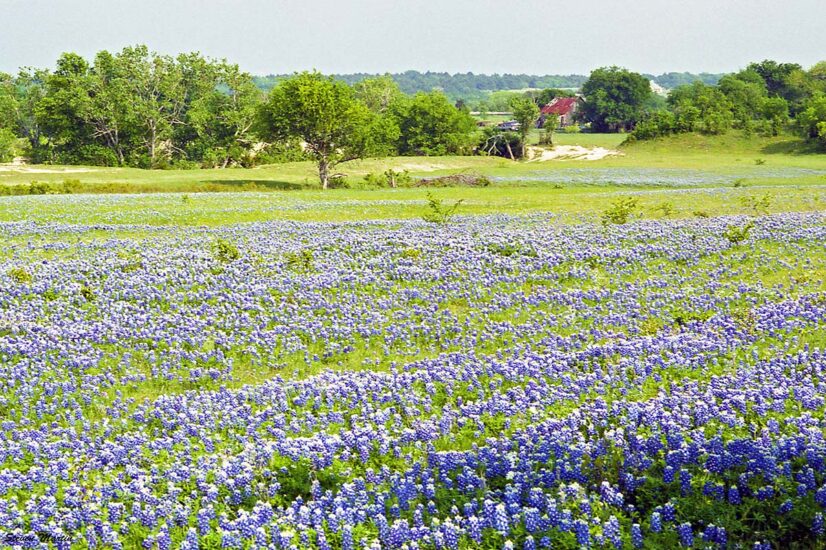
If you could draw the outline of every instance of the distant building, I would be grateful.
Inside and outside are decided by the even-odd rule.
[[[579,108],[581,98],[577,97],[557,97],[547,104],[541,109],[541,121],[544,126],[544,121],[547,116],[555,114],[559,117],[559,127],[566,127],[574,124],[574,117]]]

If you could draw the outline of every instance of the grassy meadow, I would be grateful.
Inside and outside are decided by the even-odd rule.
[[[38,166],[0,167],[0,185],[26,187],[37,181],[60,187],[67,181],[75,193],[66,201],[53,196],[3,198],[0,220],[72,221],[102,223],[218,225],[228,223],[285,219],[292,220],[335,221],[421,217],[427,191],[447,202],[462,200],[458,214],[472,214],[550,212],[565,220],[591,219],[622,195],[634,195],[640,204],[638,215],[647,218],[749,213],[751,200],[769,195],[772,211],[812,211],[822,209],[826,179],[826,155],[809,154],[798,138],[744,138],[736,134],[719,137],[688,135],[622,146],[623,135],[557,134],[557,144],[613,148],[620,154],[596,161],[542,161],[516,162],[492,157],[398,157],[351,162],[342,166],[351,188],[320,191],[313,164],[308,162],[216,170],[145,170],[121,168]],[[408,170],[413,179],[460,173],[484,174],[493,180],[489,187],[424,188],[415,186],[395,189],[365,188],[362,178],[369,173],[381,173],[388,169]]]
[[[361,161],[344,167],[353,188],[319,191],[310,162],[246,169],[167,171],[46,166],[0,167],[0,185],[30,187],[33,181],[70,187],[73,193],[0,196],[0,541],[12,547],[166,549],[268,548],[326,550],[384,549],[711,548],[824,548],[826,493],[826,155],[808,152],[797,139],[683,136],[623,146],[619,135],[559,134],[558,144],[613,147],[621,154],[598,161],[515,162],[486,157],[394,158]],[[486,174],[493,182],[488,187],[360,187],[364,174],[407,169],[414,178],[463,173]],[[454,217],[442,223],[426,222],[428,192],[448,206],[461,200]],[[615,205],[632,205],[622,218]]]

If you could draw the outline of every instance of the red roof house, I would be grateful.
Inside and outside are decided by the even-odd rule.
[[[577,97],[557,97],[547,104],[541,109],[541,114],[546,116],[554,114],[559,116],[559,124],[564,127],[573,124],[574,120],[574,116],[578,109],[580,99]]]

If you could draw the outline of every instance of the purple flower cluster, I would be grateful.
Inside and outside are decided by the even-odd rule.
[[[561,226],[541,217],[490,216],[437,228],[421,222],[330,224],[267,223],[212,230],[142,227],[1,224],[0,303],[0,539],[34,547],[48,540],[55,547],[389,548],[548,547],[644,547],[647,538],[662,546],[761,544],[772,535],[757,528],[745,536],[705,510],[724,506],[745,523],[759,509],[770,521],[802,521],[813,540],[823,536],[826,501],[826,351],[822,348],[826,303],[819,276],[826,266],[824,217],[786,214],[759,219],[746,244],[736,247],[720,236],[733,219],[641,223],[604,229],[588,225]],[[216,260],[212,244],[219,238],[237,243],[240,259]],[[32,280],[14,280],[11,269],[24,268]],[[290,260],[303,252],[310,258],[304,266]]]

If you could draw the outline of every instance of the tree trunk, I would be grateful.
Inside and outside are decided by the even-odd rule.
[[[516,160],[513,153],[512,149],[509,142],[506,137],[505,142],[506,148],[509,154],[511,160]]]
[[[329,163],[328,158],[324,157],[319,160],[318,164],[319,176],[323,191],[324,190],[328,189],[329,175]]]

